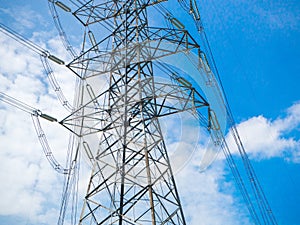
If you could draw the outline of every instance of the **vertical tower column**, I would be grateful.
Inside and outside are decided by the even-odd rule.
[[[138,46],[140,42],[145,42],[148,38],[146,8],[148,2],[137,1],[119,1],[114,4],[116,13],[113,20],[115,28],[111,35],[112,41],[112,53],[121,49],[125,50],[119,61],[109,62],[112,68],[118,68],[109,72],[109,84],[108,91],[102,94],[106,96],[103,107],[107,113],[99,113],[99,118],[102,122],[99,134],[99,148],[93,163],[93,168],[79,224],[152,224],[185,224],[184,218],[161,129],[158,118],[158,107],[155,96],[154,78],[152,61],[139,61],[139,50],[132,51],[132,46]],[[83,118],[84,122],[88,122],[88,118]],[[124,67],[117,66],[124,65]]]

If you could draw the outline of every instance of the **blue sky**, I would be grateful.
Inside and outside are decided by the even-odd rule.
[[[207,1],[202,6],[202,16],[209,39],[211,43],[220,74],[236,121],[240,123],[252,117],[262,116],[270,123],[276,123],[276,120],[287,117],[287,109],[299,101],[299,90],[298,86],[300,66],[299,38],[300,26],[299,21],[300,3],[295,1]],[[297,204],[300,192],[299,185],[300,178],[299,173],[299,160],[295,162],[283,159],[287,153],[267,159],[256,159],[252,157],[254,166],[267,195],[270,203],[278,220],[279,224],[298,224],[300,208]],[[292,126],[280,132],[281,138],[293,138],[299,141],[299,126]],[[299,146],[291,151],[299,152]]]
[[[204,0],[198,2],[203,23],[211,45],[222,81],[241,136],[262,186],[279,224],[293,225],[300,224],[300,140],[300,98],[298,90],[300,65],[300,3],[295,0],[262,1]],[[61,190],[61,178],[52,171],[45,160],[34,132],[30,117],[0,104],[0,155],[1,159],[0,176],[2,187],[0,193],[2,201],[0,205],[0,224],[52,224],[56,217]],[[200,217],[204,224],[235,224],[248,224],[249,222],[241,200],[236,192],[225,162],[221,155],[208,171],[201,173],[194,169],[198,163],[198,154],[178,175],[178,185],[181,192],[189,224],[197,225]],[[24,101],[53,113],[57,113],[54,95],[46,83],[38,57],[0,34],[0,91],[4,91]],[[61,46],[47,7],[47,1],[2,1],[0,8],[0,22],[10,27],[65,59],[67,55]],[[193,35],[197,35],[185,14],[176,14],[177,18],[187,24]],[[60,148],[62,144],[53,135],[49,135],[49,141]],[[57,74],[68,74],[63,69],[57,68]],[[69,81],[67,76],[59,78],[62,83]],[[64,159],[64,155],[58,152],[58,158]],[[48,127],[50,133],[57,128]],[[71,90],[71,87],[64,86],[65,90]],[[174,14],[180,10],[174,8]],[[190,180],[195,176],[199,180]]]

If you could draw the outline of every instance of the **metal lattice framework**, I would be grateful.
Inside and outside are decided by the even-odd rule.
[[[77,191],[74,183],[78,182],[79,158],[82,151],[92,169],[80,217],[71,213],[71,222],[82,224],[170,224],[177,225],[186,224],[160,123],[160,117],[187,111],[193,114],[211,137],[213,147],[223,150],[230,168],[245,201],[254,224],[277,224],[243,146],[238,133],[228,104],[222,90],[212,72],[211,67],[200,47],[180,22],[161,4],[165,0],[125,0],[115,1],[85,0],[67,1],[72,6],[59,1],[49,0],[49,8],[66,50],[70,53],[72,60],[68,64],[23,37],[1,23],[0,31],[39,54],[47,76],[61,103],[71,113],[58,123],[71,132],[67,169],[60,165],[54,157],[38,118],[46,119],[52,123],[58,120],[0,91],[0,100],[31,114],[38,136],[48,160],[56,171],[66,175],[59,219],[57,224],[63,224],[67,213],[70,196]],[[56,6],[73,15],[84,28],[84,32],[81,53],[76,54],[65,34],[59,19]],[[68,102],[55,78],[48,59],[69,68],[77,77],[77,85],[75,89],[75,100],[73,105]],[[244,165],[245,173],[250,180],[246,186],[224,137],[227,119],[230,124],[230,129]],[[170,56],[185,57],[193,69],[189,70],[195,73],[192,77],[193,84],[184,78],[186,72],[169,65]],[[179,0],[179,4],[191,15],[200,33],[203,29],[196,1]],[[171,25],[167,28],[149,26],[147,10],[152,7],[156,8]],[[206,165],[210,164],[217,151],[207,151],[203,158],[208,157]],[[211,64],[218,75],[207,39],[206,41]],[[77,203],[72,202],[71,208],[77,207]],[[250,196],[249,189],[254,197]]]
[[[90,40],[94,40],[92,47],[85,51],[67,66],[81,79],[81,84],[78,89],[78,108],[60,123],[83,139],[82,144],[93,166],[92,172],[79,224],[186,224],[180,202],[161,129],[158,117],[188,110],[193,110],[197,107],[209,107],[208,103],[192,87],[155,81],[153,61],[168,55],[200,48],[186,31],[162,28],[150,28],[147,21],[146,8],[154,3],[150,1],[111,1],[98,4],[90,2],[77,9],[73,14],[86,26],[91,26],[95,23],[107,22],[111,20],[114,25],[114,30],[108,36],[97,42],[94,38],[92,31],[89,30]],[[105,90],[98,94],[97,86],[93,83],[98,79],[103,79],[104,76],[109,84]],[[88,141],[91,135],[99,139],[99,146],[97,150],[90,148]],[[102,50],[103,45],[111,47]]]

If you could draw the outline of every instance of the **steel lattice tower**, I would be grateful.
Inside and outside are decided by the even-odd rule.
[[[179,20],[175,18],[169,10],[161,6],[162,0],[69,0],[70,6],[60,1],[48,0],[52,16],[66,49],[72,56],[71,62],[67,63],[0,23],[0,31],[39,54],[46,73],[59,100],[71,114],[58,122],[72,133],[69,142],[66,167],[61,166],[53,155],[38,118],[54,122],[59,120],[0,91],[0,100],[30,114],[46,157],[53,168],[58,172],[66,175],[58,224],[63,224],[69,207],[73,209],[70,216],[72,224],[147,224],[155,225],[170,224],[177,225],[186,224],[160,122],[161,117],[186,111],[193,114],[210,138],[210,142],[201,162],[202,168],[206,168],[213,160],[220,149],[222,149],[235,180],[255,224],[277,224],[274,216],[256,176],[240,138],[220,80],[213,75],[218,73],[202,24],[196,1],[180,0],[179,3],[192,17],[208,51],[209,60]],[[80,54],[75,53],[60,22],[56,6],[73,15],[80,23],[84,35]],[[71,70],[77,77],[74,105],[68,102],[55,78],[48,59]],[[77,197],[80,161],[82,152],[91,167],[91,172],[80,217],[77,214]],[[228,127],[227,121],[244,166],[244,172],[248,179],[247,187],[238,169],[225,138],[225,134]],[[151,27],[148,22],[148,9],[155,6],[168,24],[168,28]]]
[[[68,67],[76,73],[81,80],[77,91],[78,95],[77,109],[60,123],[81,138],[81,143],[93,166],[92,172],[79,224],[186,224],[158,118],[167,115],[188,110],[192,110],[198,107],[208,107],[207,103],[185,80],[181,80],[182,85],[160,82],[155,81],[153,61],[158,60],[163,57],[192,49],[199,49],[199,47],[184,29],[149,28],[147,18],[147,8],[157,3],[149,0],[136,1],[109,1],[97,4],[92,1],[81,6],[73,13],[84,26],[91,26],[98,23],[113,23],[114,30],[107,36],[98,42],[90,29],[87,33],[91,47],[70,63]],[[97,79],[101,80],[104,76],[108,80],[108,87],[100,93],[95,83]],[[90,139],[98,139],[99,147],[95,151],[89,144]],[[104,45],[111,47],[101,50]],[[168,74],[174,78],[175,74]]]

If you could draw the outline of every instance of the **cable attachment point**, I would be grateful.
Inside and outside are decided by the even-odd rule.
[[[59,1],[56,1],[55,4],[62,9],[67,12],[71,12],[71,9],[63,3]]]
[[[41,113],[40,116],[42,118],[47,120],[51,122],[55,122],[59,121],[55,118],[46,114]]]

